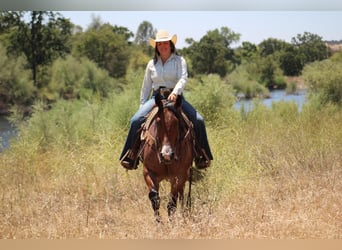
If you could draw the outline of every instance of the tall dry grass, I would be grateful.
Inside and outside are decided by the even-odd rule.
[[[227,91],[216,91],[222,88],[219,83],[212,84],[210,91],[215,92],[214,105],[221,104],[218,113],[209,114],[216,119],[208,122],[208,136],[215,159],[208,170],[201,172],[201,177],[192,185],[192,210],[184,215],[179,207],[172,222],[167,219],[166,205],[170,186],[164,182],[160,189],[162,223],[157,224],[154,220],[146,186],[143,180],[141,167],[137,170],[128,172],[121,167],[118,160],[127,132],[127,120],[138,107],[131,101],[139,96],[138,80],[142,77],[131,74],[131,80],[137,84],[120,96],[115,95],[104,102],[96,100],[57,103],[49,112],[42,111],[39,104],[30,120],[21,127],[19,138],[11,143],[11,148],[0,155],[0,239],[68,239],[72,238],[103,239],[286,239],[342,239],[342,233],[342,116],[342,112],[334,106],[319,107],[307,104],[300,113],[293,103],[275,103],[271,110],[259,104],[250,113],[242,114],[222,104]],[[205,107],[201,112],[205,115],[210,112],[211,103],[188,99]],[[211,83],[219,79],[208,77]],[[223,112],[225,117],[216,115]],[[198,90],[203,92],[205,87]]]

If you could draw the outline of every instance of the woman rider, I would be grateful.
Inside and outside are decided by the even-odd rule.
[[[172,90],[171,94],[167,97],[171,101],[176,101],[177,96],[181,96],[182,100],[182,109],[194,126],[196,141],[199,145],[200,151],[195,157],[195,163],[197,168],[202,169],[208,167],[213,157],[209,145],[204,121],[201,115],[195,110],[191,104],[187,102],[182,94],[188,79],[187,66],[185,59],[176,53],[175,45],[177,40],[177,35],[170,36],[167,30],[159,30],[156,35],[156,39],[149,38],[149,43],[155,50],[155,57],[149,61],[147,65],[141,90],[140,103],[140,108],[131,119],[130,124],[130,128],[127,139],[120,157],[120,162],[123,167],[130,170],[136,169],[139,161],[136,159],[140,144],[140,140],[138,131],[145,120],[146,115],[150,112],[155,104],[154,97],[160,88],[167,88]],[[152,99],[150,97],[152,91]]]

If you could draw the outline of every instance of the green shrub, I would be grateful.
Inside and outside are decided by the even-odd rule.
[[[25,69],[26,60],[23,56],[17,57],[8,57],[5,47],[4,48],[0,42],[0,95],[5,99],[1,100],[8,103],[14,103],[25,104],[33,99],[35,88],[31,79],[31,72]]]
[[[323,106],[328,103],[338,104],[336,105],[342,106],[342,62],[329,60],[323,60],[325,61],[315,62],[305,67],[303,73],[304,80],[308,83],[309,87],[309,99],[317,98]]]
[[[245,98],[250,99],[250,98],[259,97],[265,97],[269,96],[269,90],[264,86],[257,82],[249,72],[250,65],[249,67],[243,65],[238,67],[233,71],[233,72],[226,77],[226,78],[228,82],[233,88],[236,94],[243,94]]]
[[[286,92],[287,94],[291,94],[296,93],[297,89],[297,84],[294,82],[289,82],[291,83],[287,84],[286,88]]]
[[[79,60],[69,55],[66,59],[57,59],[52,66],[51,71],[51,78],[46,90],[47,98],[55,100],[60,97],[67,99],[72,98],[79,97],[87,99],[91,97],[92,94],[96,94],[102,97],[105,97],[119,86],[115,80],[109,76],[107,71],[101,69],[93,62],[85,58],[79,59]]]
[[[224,82],[218,75],[214,74],[208,74],[210,75],[202,76],[200,79],[194,78],[189,79],[187,90],[184,95],[187,100],[191,103],[204,118],[208,123],[217,125],[222,124],[231,116],[231,110],[235,102],[235,99],[231,87]]]

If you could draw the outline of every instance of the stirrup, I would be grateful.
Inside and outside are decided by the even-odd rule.
[[[206,158],[202,156],[200,157],[195,159],[195,164],[196,168],[200,170],[208,168],[210,165],[211,161],[206,159]]]
[[[126,153],[122,158],[120,161],[121,165],[128,170],[134,170],[138,168],[139,160],[135,157],[134,156],[133,152],[129,148]]]
[[[204,149],[201,149],[201,154],[198,155],[195,159],[195,164],[196,168],[200,170],[205,169],[209,167],[211,162]]]

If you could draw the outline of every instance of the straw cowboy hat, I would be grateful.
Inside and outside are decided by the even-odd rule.
[[[169,35],[168,31],[164,30],[159,30],[156,35],[156,39],[155,40],[151,38],[149,40],[150,45],[154,48],[155,48],[157,42],[172,41],[175,45],[177,41],[177,35],[173,35],[172,37]]]

